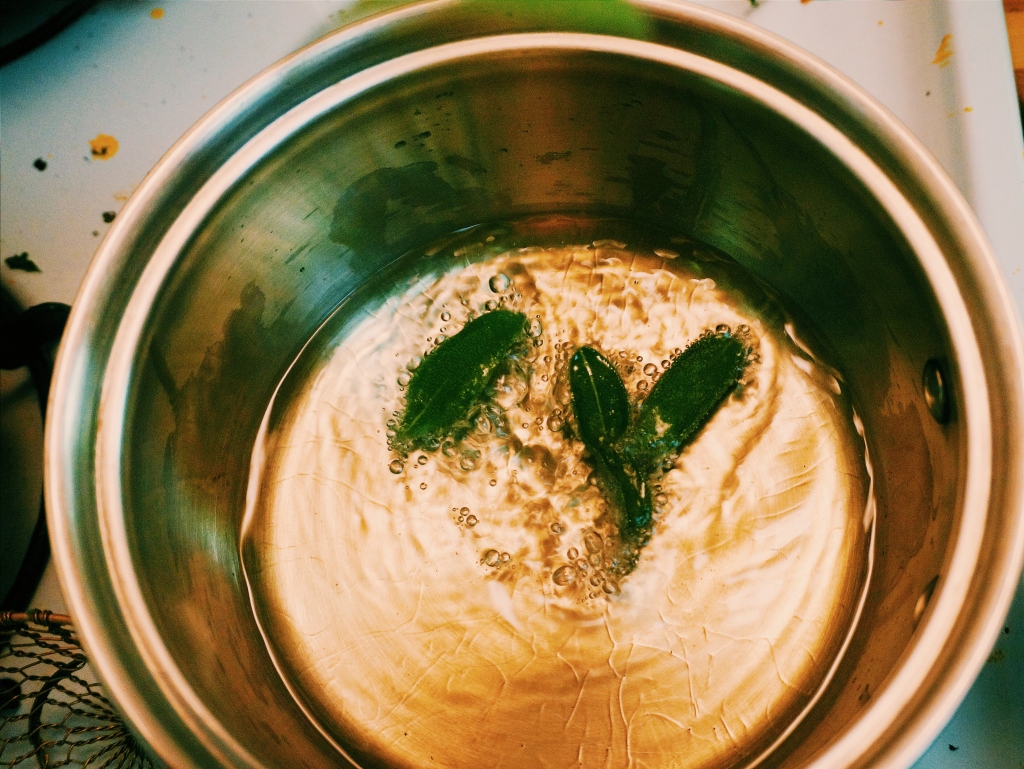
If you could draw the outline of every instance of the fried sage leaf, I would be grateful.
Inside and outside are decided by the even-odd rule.
[[[635,541],[650,522],[652,510],[646,478],[624,462],[615,445],[628,429],[631,410],[626,388],[618,372],[610,361],[593,348],[584,346],[576,350],[569,362],[569,381],[577,432],[590,453],[592,462],[612,506],[620,512],[619,527],[624,539]]]
[[[638,472],[653,473],[667,457],[675,457],[694,437],[715,412],[722,401],[736,386],[747,364],[747,351],[744,343],[730,334],[710,334],[692,342],[662,375],[642,405],[634,423],[623,441],[622,451],[626,459]]]
[[[624,434],[629,425],[630,406],[625,386],[618,372],[608,360],[595,349],[585,346],[577,349],[569,361],[569,381],[573,407],[580,436],[589,449],[608,449]]]
[[[408,385],[405,411],[401,416],[396,435],[397,441],[413,449],[422,448],[453,433],[482,399],[496,377],[502,364],[526,335],[527,317],[521,313],[497,309],[473,319],[456,334],[447,339],[428,355],[414,372]]]

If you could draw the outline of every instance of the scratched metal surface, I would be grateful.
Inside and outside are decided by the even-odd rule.
[[[103,3],[53,41],[3,69],[0,79],[0,149],[3,159],[0,202],[0,258],[27,252],[41,272],[17,271],[0,262],[0,278],[24,304],[50,300],[70,302],[110,218],[161,155],[198,118],[236,86],[288,53],[353,17],[343,2],[252,2],[241,3]],[[880,0],[845,2],[769,0],[756,8],[740,0],[706,4],[740,15],[807,48],[858,82],[904,121],[941,162],[975,210],[992,243],[1019,307],[1024,303],[1024,155],[1002,8],[998,0],[893,3]],[[968,766],[1013,769],[1024,768],[1024,689],[1024,587],[1018,587],[1017,598],[990,659],[956,715],[916,766],[921,769]],[[60,609],[62,600],[51,568],[36,598],[37,605]]]

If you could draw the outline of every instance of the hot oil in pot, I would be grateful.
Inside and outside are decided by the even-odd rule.
[[[651,247],[608,238],[577,245],[511,247],[483,230],[389,273],[386,292],[369,290],[347,301],[302,352],[275,398],[256,446],[242,549],[246,578],[264,637],[286,684],[322,729],[354,758],[391,767],[657,766],[721,767],[750,764],[796,723],[828,681],[852,632],[869,576],[873,528],[869,467],[857,419],[835,374],[802,343],[783,310],[733,263],[685,238]],[[574,428],[566,366],[575,349],[589,344],[613,361],[635,405],[694,338],[713,329],[743,335],[752,353],[744,378],[691,444],[654,479],[654,521],[649,540],[626,570],[616,519]],[[529,340],[503,371],[466,435],[402,454],[392,449],[408,385],[425,353],[460,331],[470,318],[501,307],[526,314]]]

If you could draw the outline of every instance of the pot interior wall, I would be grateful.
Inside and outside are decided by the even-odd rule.
[[[343,102],[287,139],[235,183],[185,246],[150,312],[130,391],[122,461],[126,526],[147,605],[175,663],[205,707],[257,760],[269,764],[322,766],[334,751],[309,723],[276,675],[252,615],[239,560],[239,537],[254,439],[274,389],[304,343],[344,297],[400,255],[465,226],[549,213],[620,218],[699,239],[726,252],[770,287],[815,335],[814,344],[843,375],[864,423],[874,471],[877,504],[876,560],[867,605],[842,669],[806,724],[774,760],[778,765],[795,766],[835,737],[877,693],[911,643],[921,607],[942,567],[957,509],[962,437],[957,421],[956,367],[940,312],[913,252],[860,182],[803,131],[735,91],[678,70],[609,54],[524,52],[483,56],[418,72]],[[933,357],[941,362],[952,385],[952,419],[942,426],[929,413],[921,388],[922,368]]]

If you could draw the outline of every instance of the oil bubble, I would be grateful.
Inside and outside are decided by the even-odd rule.
[[[558,431],[562,429],[564,425],[563,420],[557,416],[553,415],[548,418],[547,422],[547,426],[550,430],[554,431]]]
[[[403,471],[404,467],[404,463],[399,459],[395,459],[390,462],[389,467],[390,472],[394,474],[399,474]]]
[[[447,338],[445,334],[438,334],[434,341],[434,345],[439,345],[443,343]]]
[[[600,566],[603,560],[601,554],[596,552],[590,554],[588,561],[591,565],[595,566]]]
[[[475,526],[478,522],[478,518],[474,515],[470,515],[466,516],[465,521],[466,525],[471,527]]]
[[[577,575],[575,568],[569,565],[566,565],[559,568],[552,574],[552,581],[559,586],[565,586],[575,582]]]
[[[648,387],[648,382],[644,380],[641,380],[637,385],[637,389],[643,391],[647,389]]]
[[[597,532],[592,531],[585,533],[584,540],[584,544],[588,552],[592,553],[596,553],[600,552],[603,546],[603,539]]]
[[[417,459],[417,464],[421,466],[426,464],[428,460],[428,459],[426,455],[420,455]]]
[[[460,468],[464,471],[468,472],[474,469],[476,466],[480,456],[479,452],[470,450],[463,453],[459,463]]]
[[[407,365],[407,368],[411,371],[416,370],[423,361],[423,357],[419,355],[413,357]]]
[[[584,559],[580,559],[576,561],[576,566],[579,572],[585,573],[589,570],[589,566],[588,562]]]
[[[538,348],[542,346],[544,342],[542,338],[537,338],[533,340],[533,346]]]
[[[577,548],[570,548],[567,552],[567,558],[570,560],[575,560],[579,554]]]
[[[488,300],[483,304],[482,309],[485,311],[492,311],[497,308],[497,303],[492,300]]]
[[[422,490],[426,490],[428,487],[426,483],[424,482],[420,484],[419,488]]]
[[[402,372],[398,375],[397,380],[398,385],[403,388],[407,386],[411,380],[411,373],[407,372]]]
[[[506,275],[499,273],[490,278],[488,284],[492,292],[497,293],[502,293],[508,290],[511,284],[510,280]]]
[[[451,313],[447,311],[445,311],[440,316],[442,321],[449,321],[451,318]]]
[[[489,485],[493,487],[494,486],[496,486],[497,482],[497,480],[493,478],[489,481]]]
[[[602,586],[603,591],[607,594],[613,594],[618,592],[618,585],[609,580],[604,582]]]
[[[541,336],[543,329],[542,324],[539,318],[534,318],[530,323],[527,332],[531,338],[537,338]]]
[[[595,573],[596,574],[592,575],[589,581],[592,586],[599,586],[603,580],[599,574]]]
[[[482,561],[485,565],[493,567],[497,565],[500,557],[498,551],[493,549],[489,549],[482,555]]]
[[[460,515],[466,516],[470,513],[470,509],[467,507],[463,507],[458,511]]]
[[[559,535],[563,534],[566,530],[565,526],[559,522],[555,522],[550,525],[550,529],[555,535]]]
[[[647,363],[643,368],[643,373],[648,376],[650,376],[657,373],[658,369],[657,365],[653,363]]]
[[[504,564],[509,562],[511,557],[508,552],[501,552],[499,556],[500,562]]]
[[[441,444],[441,450],[443,455],[450,458],[454,456],[459,452],[455,444],[452,440],[448,439]]]
[[[729,326],[725,324],[720,324],[716,326],[715,332],[719,334],[728,334],[732,331]]]

